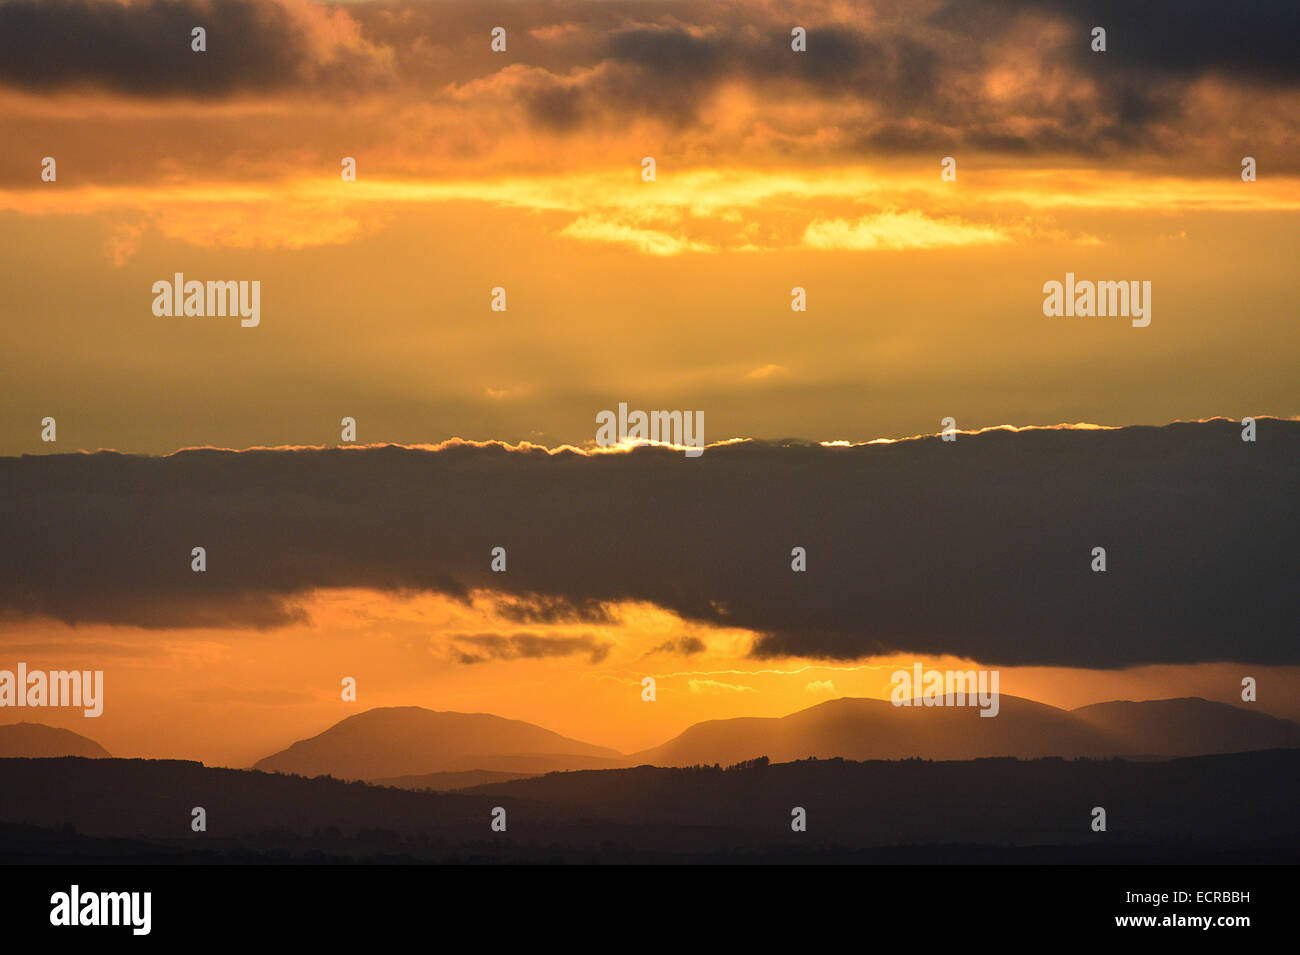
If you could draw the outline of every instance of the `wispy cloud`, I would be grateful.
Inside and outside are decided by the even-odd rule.
[[[819,219],[809,224],[803,235],[804,244],[819,249],[877,250],[884,249],[920,249],[974,245],[992,245],[1011,241],[1011,236],[1004,230],[989,226],[970,223],[955,218],[935,219],[915,210],[903,212],[891,210],[854,220],[834,219]]]
[[[704,679],[697,679],[693,678],[687,681],[690,693],[697,694],[728,693],[752,693],[757,692],[754,688],[749,686]]]
[[[559,236],[587,241],[627,245],[647,254],[663,256],[677,255],[686,252],[706,252],[715,251],[714,247],[704,242],[655,230],[642,228],[615,220],[598,216],[583,216],[559,231]]]

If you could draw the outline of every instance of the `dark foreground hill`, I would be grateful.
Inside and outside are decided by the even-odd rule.
[[[0,861],[102,858],[114,839],[136,858],[279,861],[341,859],[484,861],[662,861],[684,860],[964,862],[968,861],[1300,861],[1300,750],[1278,750],[1151,762],[987,759],[961,762],[819,760],[726,769],[649,767],[550,774],[451,793],[416,792],[335,780],[209,768],[195,762],[59,759],[0,761]],[[807,832],[791,831],[791,811],[799,806],[807,813]],[[507,832],[490,831],[493,807],[507,810]],[[206,809],[207,832],[191,832],[191,809]],[[1092,810],[1106,809],[1107,832],[1092,831]]]
[[[368,780],[375,785],[414,790],[430,790],[442,792],[461,790],[483,785],[508,781],[540,775],[535,773],[482,770],[466,770],[464,771],[408,775]]]

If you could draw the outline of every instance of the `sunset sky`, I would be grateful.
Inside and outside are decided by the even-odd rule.
[[[1115,427],[1249,416],[1300,417],[1295,261],[1300,246],[1296,4],[1255,2],[1224,18],[1197,17],[1200,2],[554,2],[305,3],[298,0],[3,0],[0,4],[0,456],[338,446],[343,416],[357,419],[357,443],[432,446],[451,440],[592,449],[597,412],[619,406],[703,410],[705,438],[863,442],[935,434],[949,415],[961,430],[1082,422]],[[313,551],[281,586],[222,591],[226,613],[179,589],[154,607],[124,582],[120,604],[91,592],[66,600],[7,585],[0,611],[0,665],[104,668],[109,700],[98,721],[51,710],[23,716],[84,732],[118,755],[177,756],[242,766],[365,707],[404,704],[506,715],[627,752],[655,745],[701,719],[782,714],[838,696],[886,696],[895,665],[1000,664],[1003,692],[1061,705],[1194,695],[1231,702],[1246,672],[1288,690],[1261,696],[1260,709],[1300,719],[1300,666],[1262,644],[1244,672],[1235,642],[1098,662],[1055,652],[981,657],[924,652],[825,654],[825,646],[763,643],[761,626],[725,626],[671,587],[593,589],[590,604],[523,607],[485,576],[488,540],[463,541],[468,570],[437,564],[458,586],[430,583],[417,559],[368,540],[324,570]],[[261,325],[243,329],[236,318],[155,317],[151,286],[180,272],[190,279],[261,281]],[[1042,285],[1070,272],[1082,279],[1151,281],[1153,319],[1044,317]],[[107,505],[60,587],[137,556],[128,544],[95,548],[147,518]],[[591,477],[590,547],[642,543]],[[11,575],[46,544],[35,526],[1,545]],[[190,536],[219,533],[221,512],[176,511]],[[277,464],[264,474],[231,465],[249,496],[276,484]],[[164,485],[183,499],[188,465],[169,457]],[[522,519],[512,531],[545,564],[545,544]],[[657,704],[640,703],[641,676],[661,679]],[[774,566],[789,562],[786,532],[773,530]],[[42,497],[23,498],[11,476],[9,518]],[[341,677],[358,678],[358,704],[338,700]],[[266,496],[292,514],[298,499],[281,486]],[[192,27],[207,29],[207,52],[191,51]],[[1107,28],[1107,52],[1089,49],[1096,25]],[[794,26],[807,29],[807,52],[790,50]],[[807,289],[807,312],[791,311],[793,287]],[[40,440],[44,417],[57,419],[57,442]],[[1242,181],[1242,157],[1256,159],[1258,181]],[[507,310],[490,310],[492,288],[506,288]],[[108,464],[75,473],[121,481]],[[489,48],[495,26],[506,28],[506,52]],[[940,179],[942,158],[956,158],[956,181]],[[356,158],[356,182],[340,177],[343,157]],[[656,181],[642,181],[642,157],[656,159]],[[57,180],[41,181],[43,158],[56,159]],[[188,574],[189,536],[173,559]]]

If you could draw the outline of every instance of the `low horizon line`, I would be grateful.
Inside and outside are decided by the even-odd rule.
[[[437,442],[404,443],[389,441],[363,443],[252,445],[241,448],[217,445],[188,445],[168,452],[156,453],[101,447],[92,450],[81,448],[71,451],[31,452],[0,456],[0,460],[67,455],[93,456],[101,454],[162,459],[192,452],[215,452],[235,454],[263,452],[378,450],[391,448],[435,453],[459,447],[497,448],[516,453],[544,452],[551,456],[568,453],[589,457],[610,454],[625,454],[644,448],[679,451],[687,446],[648,439],[625,439],[611,446],[583,446],[567,443],[551,446],[527,440],[512,443],[504,439],[476,439],[453,436]],[[1011,425],[1007,423],[971,429],[954,429],[893,437],[878,437],[861,441],[844,439],[732,437],[703,444],[704,450],[743,444],[789,445],[848,449],[913,442],[942,437],[945,433],[978,436],[993,432],[1084,431],[1122,431],[1142,428],[1162,429],[1178,425],[1223,423],[1240,424],[1239,418],[1217,415],[1205,418],[1177,419],[1160,424],[1135,423],[1111,425],[1088,422],[1062,422],[1054,424]],[[1255,421],[1300,422],[1300,416],[1259,414],[1246,416]]]

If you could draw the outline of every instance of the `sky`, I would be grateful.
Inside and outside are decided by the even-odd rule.
[[[839,695],[884,696],[895,661],[959,659],[1004,666],[1002,690],[1061,705],[1181,694],[1232,700],[1246,663],[1296,689],[1296,667],[1271,627],[1290,608],[1276,592],[1255,605],[1255,640],[1227,634],[1214,572],[1267,581],[1295,523],[1284,492],[1293,470],[1300,338],[1294,312],[1300,173],[1295,4],[1265,1],[1231,11],[1204,2],[588,3],[8,0],[0,3],[0,453],[8,489],[0,664],[107,666],[112,703],[98,723],[47,713],[123,755],[185,756],[242,765],[349,714],[338,679],[358,675],[362,704],[492,711],[625,751],[656,745],[700,718],[781,714]],[[1190,578],[1161,582],[1162,604],[1129,591],[1117,637],[1086,637],[1065,583],[1025,613],[1020,641],[991,641],[992,623],[1016,617],[974,585],[947,618],[910,591],[887,638],[845,619],[908,585],[870,530],[886,514],[855,498],[847,477],[886,459],[926,487],[925,453],[818,452],[818,442],[861,442],[1008,426],[1157,426],[1259,415],[1269,461],[1170,468],[1155,439],[1061,446],[1084,457],[1075,498],[1055,483],[1052,445],[971,437],[1033,478],[1008,483],[1084,533],[1112,506],[1178,552],[1182,512],[1151,514],[1161,478],[1207,508],[1200,530],[1234,542],[1219,558],[1204,550],[1195,614],[1174,612]],[[832,542],[859,530],[870,569],[842,560],[805,627],[781,612],[777,589],[729,623],[709,602],[741,605],[758,578],[723,571],[731,555],[768,547],[782,569],[796,528],[745,523],[732,498],[750,472],[775,496],[790,488],[826,491],[787,515]],[[592,450],[597,413],[619,406],[702,411],[705,440],[807,441],[770,464],[762,445],[742,446],[698,484],[651,456],[628,454],[626,481],[600,455],[507,451],[504,447]],[[1044,316],[1043,286],[1070,273],[1082,280],[1151,282],[1150,320]],[[188,279],[260,282],[261,320],[155,315],[153,285],[180,272]],[[392,476],[426,466],[438,481],[462,468],[479,480],[451,503],[469,540],[439,541],[426,565],[401,528],[422,526],[421,502]],[[355,471],[292,449],[337,446],[343,417],[356,419],[356,444],[434,447],[459,439],[445,465],[393,462],[360,447]],[[1010,504],[975,456],[948,516]],[[488,537],[471,530],[513,513],[510,585],[487,574]],[[230,539],[202,586],[159,578],[172,564],[186,575],[194,537]],[[1226,486],[1275,521],[1260,538],[1211,506]],[[215,461],[180,449],[262,447],[279,456]],[[560,548],[586,584],[535,576]],[[659,467],[688,497],[645,506]],[[956,548],[970,554],[1005,522],[963,527]],[[666,677],[651,711],[636,693],[643,670]],[[625,585],[600,573],[640,553],[641,576]],[[713,561],[666,573],[667,546]],[[1138,490],[1114,498],[1089,482],[1101,472]],[[890,527],[921,562],[940,547]],[[335,482],[299,496],[277,474]],[[1186,446],[1202,449],[1236,433],[1222,422]],[[149,457],[31,460],[103,449]],[[1037,531],[1013,526],[1005,546],[1038,546]],[[730,547],[699,545],[712,526],[730,527]],[[354,537],[318,533],[336,508]],[[536,587],[549,611],[508,609]],[[889,481],[863,498],[910,504]],[[1265,695],[1259,705],[1298,718],[1296,705]],[[1088,470],[1092,447],[1108,449],[1107,470]],[[1148,455],[1149,477],[1116,468]],[[238,552],[248,572],[226,577]]]

